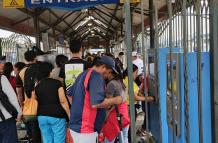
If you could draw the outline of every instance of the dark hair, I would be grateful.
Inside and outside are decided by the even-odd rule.
[[[34,61],[34,60],[36,57],[36,52],[33,51],[33,50],[29,50],[25,52],[24,55],[25,60],[29,62]]]
[[[19,71],[23,69],[25,67],[25,63],[21,62],[16,62],[18,63],[15,63],[14,67],[16,67]]]
[[[123,81],[123,74],[121,69],[119,65],[117,64],[119,63],[115,63],[115,69],[116,69],[118,73],[117,73],[113,71],[112,74],[114,75],[114,79],[111,80],[116,80],[120,82],[122,86],[123,89],[125,90],[126,87]]]
[[[100,61],[97,60],[95,63],[95,66],[98,67],[103,66],[103,65],[108,69],[110,69],[110,67],[104,63]]]
[[[36,77],[38,81],[39,81],[45,78],[49,77],[50,73],[52,72],[53,66],[51,63],[45,62],[43,62],[39,64],[39,71],[37,72],[37,76]]]
[[[68,61],[68,57],[64,55],[57,55],[55,61],[56,59],[56,64],[59,68],[60,67]]]
[[[123,75],[123,79],[124,78],[128,76],[128,68],[124,71]],[[134,63],[133,66],[133,71],[134,73],[137,69],[138,71],[138,68]]]
[[[94,57],[92,64],[92,66],[96,65],[97,61],[101,58],[100,57],[96,57],[98,56]]]
[[[3,73],[8,79],[11,75],[12,70],[13,72],[13,66],[11,62],[6,62],[3,69]]]
[[[92,63],[92,58],[93,57],[89,56],[86,58],[87,62]]]
[[[124,53],[122,52],[120,52],[119,55],[120,56],[124,55]]]
[[[113,58],[114,59],[115,59],[114,55],[111,53],[105,53],[105,55]]]
[[[80,40],[71,40],[70,43],[70,51],[73,53],[79,53],[81,49],[81,47],[82,45]]]

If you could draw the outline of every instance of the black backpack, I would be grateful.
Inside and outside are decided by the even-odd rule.
[[[35,85],[36,81],[36,77],[38,73],[38,64],[33,64],[29,66],[26,70],[24,76],[24,82],[23,80],[24,84],[24,92],[25,92],[27,97],[30,98],[31,98],[32,91],[34,90]]]
[[[18,115],[18,111],[16,109],[10,102],[7,95],[3,92],[1,82],[1,74],[0,76],[0,101],[1,103],[7,111],[12,117],[16,119]],[[5,120],[5,116],[3,114],[1,110],[0,111],[0,117],[3,121]]]

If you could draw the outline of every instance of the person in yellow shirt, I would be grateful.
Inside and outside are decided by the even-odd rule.
[[[135,100],[135,115],[137,115],[136,112],[137,114],[136,109],[137,101],[145,101],[145,96],[141,96],[139,92],[139,88],[137,84],[136,84],[134,80],[135,80],[138,74],[138,68],[137,66],[133,64],[133,88]],[[126,69],[123,74],[124,83],[127,88],[128,88],[128,73],[127,69]],[[128,95],[126,100],[128,105],[129,105],[130,101],[129,103],[130,98],[129,100],[129,95]]]

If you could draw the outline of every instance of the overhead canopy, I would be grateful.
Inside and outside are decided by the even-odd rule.
[[[0,28],[6,29],[20,33],[31,35],[34,35],[34,22],[33,17],[37,15],[39,18],[39,28],[40,32],[47,32],[51,38],[57,38],[62,35],[66,38],[72,37],[83,40],[85,43],[89,37],[99,37],[101,43],[108,43],[112,39],[117,40],[124,35],[123,23],[124,25],[123,8],[123,4],[115,4],[99,5],[92,7],[88,9],[77,10],[72,11],[68,9],[45,8],[41,8],[33,9],[35,8],[23,9],[3,9],[2,0],[0,0]],[[140,15],[140,4],[131,4],[133,20],[133,28],[137,28],[140,27],[141,20]],[[148,0],[145,0],[144,13],[146,22],[144,23],[148,25],[148,14],[149,4]],[[162,9],[166,7],[166,0],[159,0],[157,3],[158,9]]]

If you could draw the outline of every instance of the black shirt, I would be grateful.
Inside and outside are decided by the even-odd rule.
[[[66,64],[83,64],[84,69],[82,70],[84,71],[89,68],[90,68],[90,66],[88,62],[82,59],[78,58],[73,58],[69,60]],[[61,67],[59,76],[60,78],[64,78],[65,80],[65,65]]]
[[[37,115],[40,116],[47,116],[59,118],[67,118],[67,114],[66,113],[62,107],[60,103],[59,98],[58,90],[61,86],[62,88],[62,83],[59,81],[51,78],[47,78],[42,80],[41,80],[37,86],[36,85],[35,90],[38,102],[38,108]]]

